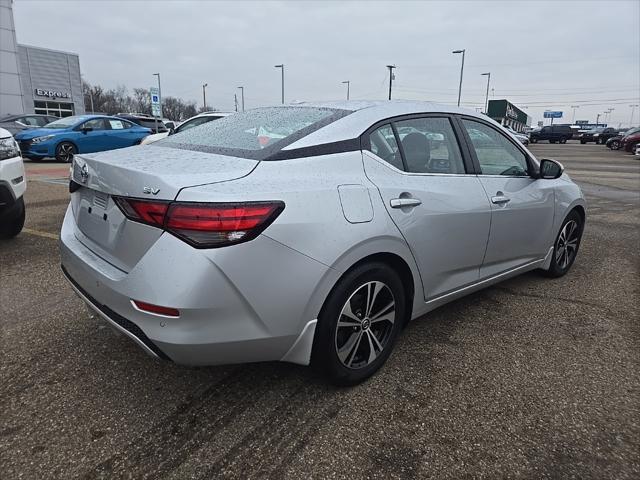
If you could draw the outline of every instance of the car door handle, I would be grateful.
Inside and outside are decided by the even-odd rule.
[[[505,204],[509,202],[510,200],[511,199],[503,195],[496,195],[491,198],[492,203],[497,204]]]
[[[422,203],[419,199],[413,198],[395,198],[390,200],[390,206],[393,208],[414,207],[419,205]]]

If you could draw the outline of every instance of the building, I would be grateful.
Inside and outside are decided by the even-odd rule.
[[[490,100],[488,103],[488,116],[502,125],[507,126],[518,132],[522,132],[531,125],[532,118],[523,111],[511,103],[504,99],[500,100]]]
[[[61,117],[85,113],[79,58],[77,54],[38,47],[17,44],[12,9],[12,0],[0,0],[0,115],[30,113],[55,115]]]

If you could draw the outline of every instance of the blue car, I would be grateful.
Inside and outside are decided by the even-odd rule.
[[[70,162],[76,153],[87,153],[103,151],[127,147],[139,144],[141,140],[150,134],[151,130],[115,116],[91,115],[65,117],[48,124],[45,127],[21,131],[14,136],[20,147],[23,157],[31,159],[42,159],[48,157],[54,157],[61,162]]]

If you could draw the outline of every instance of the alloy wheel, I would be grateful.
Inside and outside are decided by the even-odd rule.
[[[60,160],[69,163],[73,158],[74,153],[74,149],[73,145],[69,144],[62,144],[59,148],[59,156]]]
[[[358,287],[345,303],[340,313],[335,334],[335,346],[338,358],[343,365],[351,369],[359,369],[367,366],[374,362],[386,347],[391,336],[396,318],[396,306],[395,299],[391,290],[385,283],[378,281],[372,281]]]
[[[575,257],[577,250],[580,230],[576,221],[572,220],[566,223],[558,237],[556,248],[555,259],[559,267],[564,270],[569,266]]]

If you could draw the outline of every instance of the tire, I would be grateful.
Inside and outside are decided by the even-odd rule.
[[[612,150],[619,150],[621,145],[620,146],[620,142],[617,140],[615,140],[610,143],[609,148]]]
[[[16,214],[11,216],[10,218],[0,224],[0,238],[7,239],[15,237],[22,231],[25,221],[26,214],[25,211],[24,200],[21,196],[17,201],[15,206],[17,210]]]
[[[587,143],[587,141],[585,140],[580,140],[580,144],[584,144],[583,145]]]
[[[58,144],[55,150],[55,157],[58,162],[69,163],[72,161],[73,157],[77,152],[77,148],[73,143],[69,142],[62,142]]]
[[[536,137],[531,137],[530,140],[530,142],[534,144],[538,142],[538,138]]]
[[[344,275],[330,293],[321,310],[314,339],[311,360],[312,365],[336,385],[355,385],[365,380],[381,368],[391,353],[396,338],[404,322],[406,310],[406,294],[400,277],[393,269],[384,263],[373,262],[358,266]],[[371,294],[373,301],[368,303]]]
[[[556,143],[556,140],[551,140],[550,138],[549,143],[554,144]]]
[[[584,227],[583,221],[580,215],[574,210],[566,217],[561,226],[555,241],[550,268],[545,272],[547,276],[554,278],[560,277],[566,274],[570,269],[574,262],[578,252]],[[568,244],[573,246],[568,248]]]
[[[601,145],[603,142],[602,138],[598,138],[595,143],[598,145]]]
[[[559,139],[559,143],[561,144],[565,144],[567,142],[567,138],[566,137],[562,137]]]

